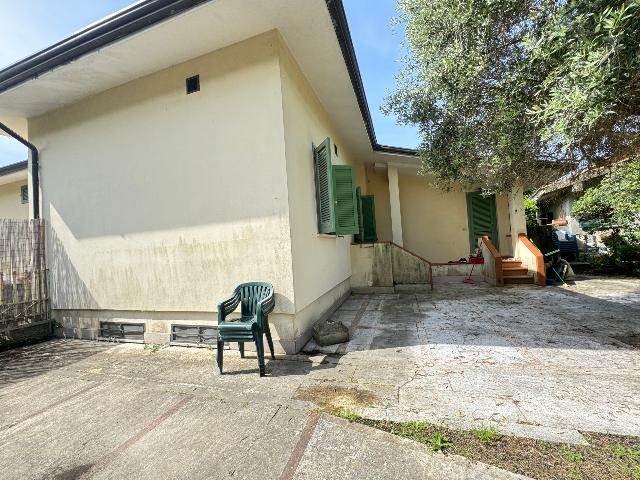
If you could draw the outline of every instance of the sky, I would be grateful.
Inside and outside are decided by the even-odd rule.
[[[395,118],[383,115],[380,110],[385,98],[392,90],[395,84],[395,76],[400,68],[402,32],[390,24],[395,14],[395,0],[343,0],[378,140],[381,144],[405,147],[417,147],[419,137],[413,127],[397,125]],[[131,4],[131,0],[0,0],[0,70],[29,55],[43,49],[107,15]],[[0,166],[26,160],[27,150],[14,140],[0,136]]]

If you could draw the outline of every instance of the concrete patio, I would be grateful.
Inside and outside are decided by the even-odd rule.
[[[0,473],[2,479],[151,478],[397,478],[470,478],[510,479],[523,477],[450,455],[432,454],[426,447],[385,433],[316,413],[318,407],[348,406],[369,417],[420,420],[463,427],[495,425],[503,432],[552,440],[582,443],[581,430],[640,436],[640,349],[631,345],[640,329],[640,281],[585,279],[568,289],[526,287],[496,290],[484,285],[438,284],[434,293],[352,296],[334,315],[352,328],[352,342],[325,350],[309,343],[310,354],[280,358],[267,364],[268,378],[258,378],[255,358],[241,359],[235,351],[225,353],[226,375],[216,374],[213,350],[172,347],[153,353],[140,345],[58,340],[0,354],[0,450],[4,453]]]

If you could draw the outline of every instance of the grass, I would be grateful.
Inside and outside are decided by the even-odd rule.
[[[564,455],[567,460],[571,462],[578,463],[582,463],[586,460],[581,452],[571,451],[566,451]]]
[[[331,412],[336,416],[342,418],[350,422],[355,423],[361,421],[363,418],[356,412],[354,410],[347,407],[340,407]]]
[[[495,428],[485,427],[467,431],[438,426],[422,421],[392,422],[366,419],[350,408],[337,408],[333,413],[352,422],[370,426],[423,444],[436,452],[459,455],[475,461],[486,463],[509,471],[541,480],[640,480],[640,437],[620,436],[582,432],[589,445],[573,445],[502,435]]]
[[[489,445],[501,439],[502,437],[495,428],[491,427],[487,427],[483,428],[475,429],[471,430],[471,432],[479,441],[485,445]]]
[[[155,353],[164,348],[165,348],[165,345],[159,344],[145,344],[144,349],[145,351],[149,351],[151,353]]]

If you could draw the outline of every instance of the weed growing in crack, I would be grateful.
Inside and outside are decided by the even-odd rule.
[[[145,344],[144,349],[145,351],[149,351],[151,353],[155,353],[164,348],[165,348],[165,345],[157,344]]]
[[[429,439],[429,443],[432,450],[435,452],[441,451],[448,447],[452,445],[452,444],[449,440],[444,434],[440,433],[434,433]]]
[[[491,427],[483,427],[485,428],[474,429],[470,431],[479,441],[485,445],[489,445],[500,440],[502,436],[495,428]]]
[[[352,409],[347,407],[340,407],[331,412],[336,416],[342,418],[349,421],[349,422],[353,423],[361,421],[363,417],[356,412]]]

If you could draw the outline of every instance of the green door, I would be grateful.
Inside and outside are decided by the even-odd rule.
[[[354,240],[358,243],[372,243],[377,241],[377,232],[375,216],[375,203],[373,195],[362,195],[359,186],[357,190],[359,226],[359,233]]]
[[[499,241],[497,221],[496,202],[495,195],[488,196],[484,196],[479,192],[471,192],[467,194],[467,203],[469,232],[470,250],[473,253],[477,247],[477,239],[483,236],[488,236],[495,247],[499,250]]]

